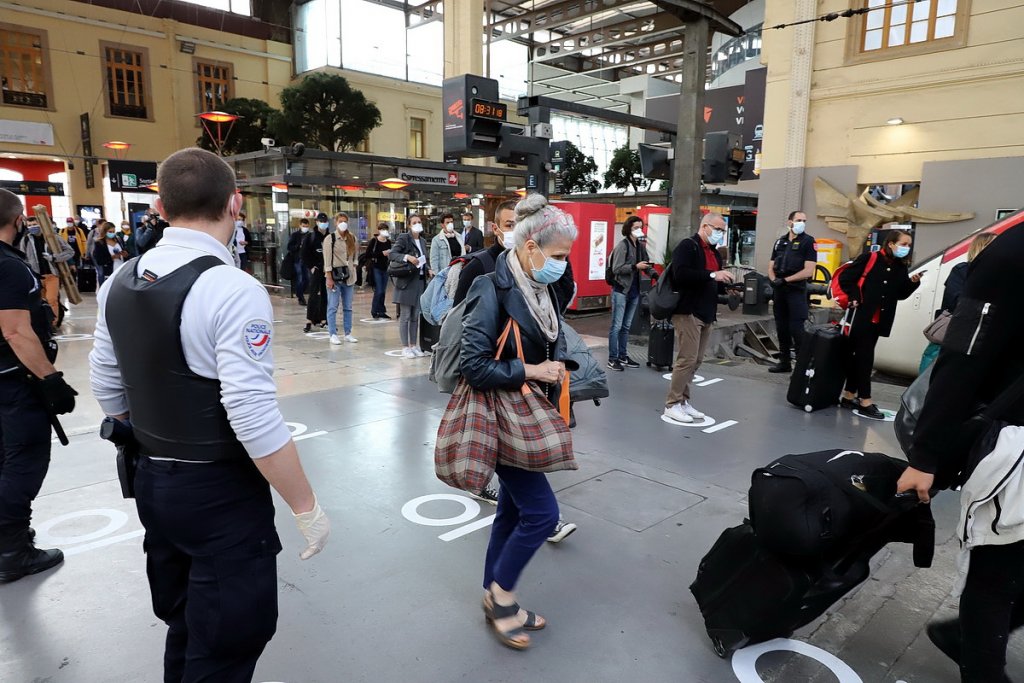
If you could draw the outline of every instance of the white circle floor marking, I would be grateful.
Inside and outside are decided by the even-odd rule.
[[[316,332],[312,332],[304,333],[306,337],[317,340],[328,339],[330,336],[329,332],[323,331],[318,331]]]
[[[399,358],[403,357],[403,353],[404,349],[399,349],[397,350],[392,350],[384,352],[384,355],[395,358]]]
[[[683,423],[672,419],[664,415],[661,416],[662,421],[674,426],[684,427],[703,428],[709,427],[717,423],[715,419],[707,415],[702,421],[695,421],[691,423]]]
[[[476,518],[480,512],[480,505],[474,500],[465,496],[450,494],[429,494],[414,499],[406,503],[401,510],[403,517],[414,523],[427,526],[453,526],[468,522]],[[461,504],[464,508],[464,512],[456,517],[438,519],[425,517],[419,514],[418,509],[422,504],[438,500],[452,501]]]
[[[54,336],[53,339],[59,342],[82,341],[92,340],[94,335],[88,334],[80,334],[74,333],[72,334],[66,334]]]
[[[740,683],[763,683],[764,679],[756,672],[756,661],[760,656],[769,652],[784,651],[800,654],[815,660],[830,670],[840,683],[863,683],[862,679],[849,665],[830,653],[807,643],[800,641],[780,638],[741,649],[735,652],[732,658],[733,671]]]
[[[113,509],[92,509],[68,513],[48,520],[37,527],[40,544],[45,545],[66,545],[83,543],[101,538],[109,535],[123,527],[128,521],[128,515],[121,511]],[[107,525],[100,529],[89,533],[73,536],[61,536],[50,533],[52,528],[66,521],[85,517],[105,517],[108,521]]]
[[[699,375],[695,375],[693,379],[693,383],[697,383],[704,382],[705,378]],[[672,373],[667,373],[662,375],[663,379],[671,381],[672,377]]]
[[[369,318],[371,319],[360,319],[359,322],[373,325],[374,324],[385,324],[393,322],[392,320],[382,319],[375,319]]]

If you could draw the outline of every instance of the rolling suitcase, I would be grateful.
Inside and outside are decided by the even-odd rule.
[[[80,293],[95,292],[97,288],[96,281],[96,272],[94,267],[87,267],[83,265],[77,269],[77,286]]]
[[[838,326],[827,325],[813,328],[805,334],[791,379],[786,399],[795,406],[810,412],[837,405],[845,380],[844,353],[845,341]]]
[[[658,320],[651,327],[649,339],[647,366],[662,369],[671,367],[674,362],[674,327],[668,320]]]
[[[434,325],[429,322],[422,315],[420,316],[419,337],[419,346],[422,351],[430,353],[439,339],[441,327],[438,325]]]

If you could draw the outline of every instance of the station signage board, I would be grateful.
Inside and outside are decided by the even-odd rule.
[[[398,170],[398,177],[402,180],[411,184],[429,185],[454,188],[458,186],[459,182],[459,173],[442,169],[429,169],[400,167]]]

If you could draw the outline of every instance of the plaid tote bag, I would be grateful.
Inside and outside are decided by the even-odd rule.
[[[450,486],[473,493],[481,493],[493,475],[498,453],[498,426],[494,419],[494,398],[491,392],[478,390],[471,387],[463,376],[459,381],[450,399],[440,423],[435,446],[435,471],[438,478]]]

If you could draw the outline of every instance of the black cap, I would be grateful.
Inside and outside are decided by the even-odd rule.
[[[317,222],[329,222],[329,218],[326,213],[322,212],[321,212],[317,214],[316,219]]]

